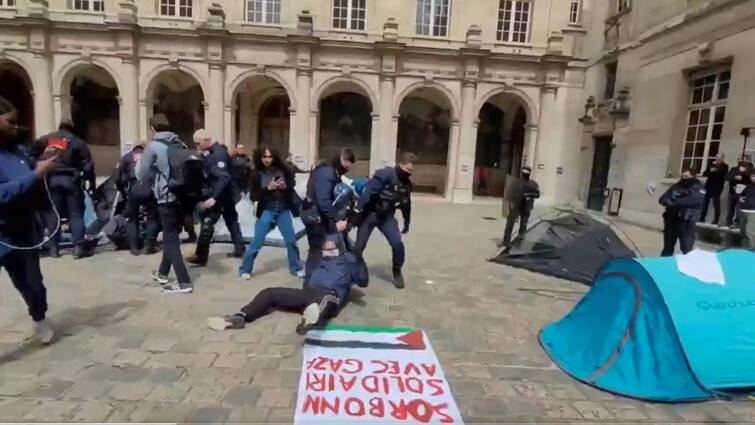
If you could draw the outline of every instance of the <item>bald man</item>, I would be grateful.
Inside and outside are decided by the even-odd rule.
[[[232,162],[226,147],[215,140],[203,129],[199,129],[194,133],[193,140],[198,149],[206,153],[204,162],[207,186],[205,194],[206,198],[200,205],[200,212],[201,228],[194,256],[187,258],[188,263],[198,267],[206,266],[209,255],[210,244],[214,235],[215,225],[222,215],[230,234],[234,247],[234,252],[229,256],[238,257],[243,257],[245,248],[233,199],[233,187],[230,169]]]

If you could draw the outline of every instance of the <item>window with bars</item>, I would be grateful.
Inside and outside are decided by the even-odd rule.
[[[353,30],[357,30],[361,31],[365,30],[366,22],[366,0],[333,0],[333,28],[338,29]]]
[[[0,7],[15,7],[15,0],[0,0]]]
[[[451,0],[417,0],[416,25],[416,31],[417,35],[446,37],[448,34]]]
[[[617,10],[616,8],[617,13],[621,13],[626,11],[630,9],[631,5],[631,0],[616,0]]]
[[[100,12],[104,11],[104,0],[74,0],[74,10],[91,11]]]
[[[192,17],[192,6],[193,0],[160,0],[160,15],[164,16],[187,17]]]
[[[532,13],[532,2],[529,0],[500,0],[499,6],[498,25],[497,38],[499,41],[515,43],[528,43],[530,38],[530,32]]]
[[[272,24],[279,24],[281,15],[281,0],[247,0],[247,20],[250,22]]]
[[[570,6],[569,19],[569,23],[576,24],[581,22],[582,8],[582,0],[571,0]]]
[[[702,171],[709,166],[719,152],[722,132],[726,113],[726,105],[728,97],[731,75],[730,70],[723,70],[701,76],[691,81],[692,91],[690,100],[682,158],[681,169],[692,167],[698,171]]]

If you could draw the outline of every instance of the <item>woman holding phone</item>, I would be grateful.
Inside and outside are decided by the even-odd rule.
[[[239,270],[242,279],[251,280],[255,260],[263,245],[267,234],[277,226],[285,240],[288,256],[289,273],[298,277],[304,277],[293,224],[293,216],[295,212],[295,177],[276,151],[266,146],[260,146],[253,154],[254,171],[251,180],[251,201],[257,202],[254,240],[248,245]]]

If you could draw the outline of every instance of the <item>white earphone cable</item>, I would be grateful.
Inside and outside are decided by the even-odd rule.
[[[56,217],[57,223],[54,231],[49,233],[49,235],[45,236],[41,242],[33,246],[23,247],[17,246],[4,242],[0,240],[0,244],[10,249],[14,250],[18,250],[27,251],[39,249],[52,239],[60,230],[61,226],[61,217],[52,199],[51,195],[46,178],[43,178],[44,185],[47,197],[49,202]]]

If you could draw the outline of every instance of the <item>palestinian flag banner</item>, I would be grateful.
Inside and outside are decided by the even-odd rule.
[[[308,333],[304,342],[302,373],[300,379],[294,424],[325,423],[401,423],[414,424],[427,423],[464,424],[438,360],[425,333],[414,329],[347,327],[332,325],[323,330],[313,330]]]

